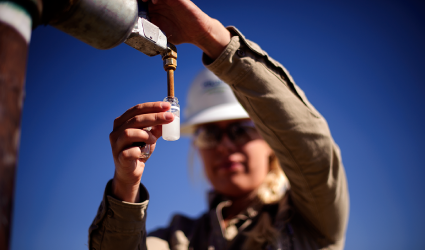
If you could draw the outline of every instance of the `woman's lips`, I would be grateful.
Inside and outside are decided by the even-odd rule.
[[[244,170],[244,165],[242,163],[238,162],[223,162],[217,166],[217,169],[218,171],[233,172]]]

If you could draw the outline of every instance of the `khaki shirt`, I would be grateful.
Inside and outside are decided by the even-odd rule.
[[[212,62],[205,54],[202,59],[206,67],[231,86],[237,98],[248,113],[262,136],[274,151],[290,183],[291,188],[278,204],[263,205],[259,202],[255,202],[229,223],[226,229],[221,228],[221,210],[230,204],[226,198],[216,194],[212,195],[209,210],[199,218],[191,219],[181,215],[174,216],[169,227],[147,234],[145,229],[146,211],[150,196],[144,186],[140,185],[141,203],[136,204],[120,201],[111,196],[110,183],[106,187],[104,197],[97,214],[89,230],[89,248],[98,250],[119,249],[147,249],[151,250],[170,249],[186,250],[191,249],[248,249],[343,249],[348,218],[349,200],[347,184],[339,148],[333,140],[326,121],[309,102],[301,89],[297,86],[288,72],[282,65],[273,59],[256,44],[248,40],[234,27],[228,27],[233,35],[230,43],[218,58]]]

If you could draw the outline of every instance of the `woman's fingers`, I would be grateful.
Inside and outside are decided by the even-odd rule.
[[[164,112],[170,109],[171,105],[167,102],[151,102],[147,103],[139,104],[129,109],[123,114],[119,117],[115,119],[114,123],[113,130],[115,130],[120,127],[128,121],[136,116],[144,114],[155,113]]]
[[[171,123],[175,116],[169,112],[163,112],[161,113],[156,113],[139,115],[131,118],[126,122],[122,125],[114,130],[110,135],[110,141],[112,145],[124,132],[124,136],[126,136],[125,131],[129,129],[136,129],[140,130],[147,127],[151,127],[154,128],[159,125]]]
[[[140,149],[137,147],[131,147],[119,152],[118,157],[117,157],[120,163],[128,163],[126,164],[122,164],[122,166],[129,166],[126,168],[120,168],[127,174],[129,174],[137,168],[137,161],[140,157]]]
[[[138,146],[134,146],[134,143],[140,142],[144,142],[147,144],[155,144],[157,140],[157,137],[155,136],[150,132],[140,129],[128,128],[130,129],[125,129],[117,138],[114,144],[113,145],[113,152],[116,156],[120,152],[132,147],[137,148],[139,153],[137,157],[141,156],[140,155],[140,150]]]
[[[172,122],[174,118],[173,114],[169,112],[162,112],[158,113],[146,114],[136,116],[129,119],[126,123],[122,125],[119,129],[134,128],[141,128],[152,127],[158,125],[167,124]]]
[[[162,135],[162,125],[158,125],[151,128],[153,129],[150,131],[153,135],[154,136],[157,138],[160,138]]]

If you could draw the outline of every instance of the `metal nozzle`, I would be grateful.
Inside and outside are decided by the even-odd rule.
[[[139,16],[136,22],[132,31],[129,36],[124,43],[136,49],[149,56],[155,56],[159,54],[165,54],[168,48],[167,43],[167,38],[165,34],[155,25],[146,19]]]

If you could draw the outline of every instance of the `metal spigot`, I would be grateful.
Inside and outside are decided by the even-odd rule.
[[[148,4],[138,0],[138,17],[131,32],[125,42],[128,45],[151,57],[159,54],[163,55],[167,50],[168,47],[167,38],[165,34],[159,27],[152,23],[150,21],[148,14]]]

